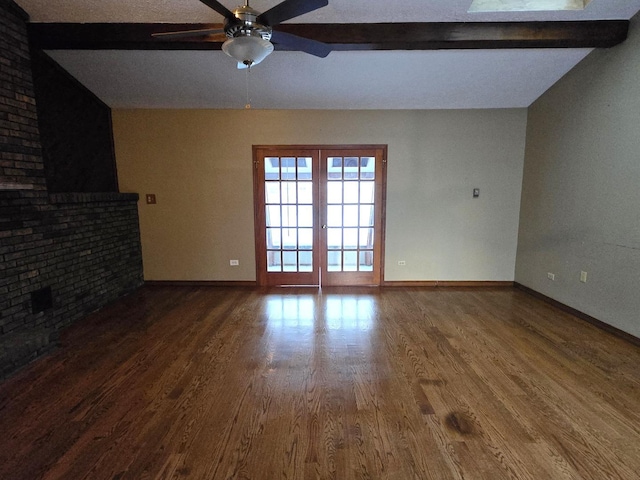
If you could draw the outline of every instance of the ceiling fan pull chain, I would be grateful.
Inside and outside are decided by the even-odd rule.
[[[251,109],[251,103],[249,91],[249,78],[251,67],[251,65],[248,65],[245,76],[246,80],[246,100],[245,109]]]

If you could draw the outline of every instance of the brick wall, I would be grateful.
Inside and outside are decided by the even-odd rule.
[[[28,183],[38,190],[45,190],[44,168],[41,156],[37,117],[30,66],[30,60],[25,23],[26,15],[12,1],[0,0],[0,180],[5,182]]]
[[[0,0],[0,380],[53,346],[61,329],[104,305],[142,285],[142,266],[137,207],[137,194],[101,193],[59,193],[50,195],[46,188],[26,30],[26,14],[12,2]]]

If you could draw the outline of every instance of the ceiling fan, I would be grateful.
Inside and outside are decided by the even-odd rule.
[[[238,68],[248,68],[261,62],[274,50],[274,44],[283,46],[290,50],[301,51],[315,56],[325,58],[331,51],[331,46],[325,43],[277,30],[277,25],[285,21],[315,10],[328,5],[328,0],[285,0],[262,14],[249,6],[249,0],[245,0],[245,5],[236,7],[232,12],[216,0],[199,0],[204,4],[225,17],[223,29],[209,29],[189,30],[155,33],[153,37],[161,37],[180,38],[211,35],[224,33],[228,38],[221,47],[224,52],[238,61]]]

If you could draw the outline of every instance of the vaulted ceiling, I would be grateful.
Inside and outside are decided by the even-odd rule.
[[[248,88],[253,108],[296,109],[423,109],[527,107],[590,52],[593,47],[608,47],[625,38],[627,23],[608,20],[630,20],[640,9],[640,0],[592,0],[584,10],[519,12],[469,13],[470,0],[330,0],[327,6],[284,23],[282,29],[332,44],[334,50],[324,59],[299,52],[277,50],[248,73],[220,50],[221,41],[210,36],[195,40],[161,41],[151,37],[150,32],[181,27],[161,24],[220,24],[223,18],[198,0],[67,0],[58,3],[47,0],[16,0],[31,17],[31,38],[75,77],[113,108],[244,108]],[[278,4],[279,0],[253,0],[250,5],[261,13]],[[221,0],[231,10],[240,0]]]

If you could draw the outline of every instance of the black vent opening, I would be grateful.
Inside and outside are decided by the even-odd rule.
[[[32,313],[34,314],[42,312],[52,307],[53,306],[52,291],[50,286],[48,286],[35,291],[31,293]]]

